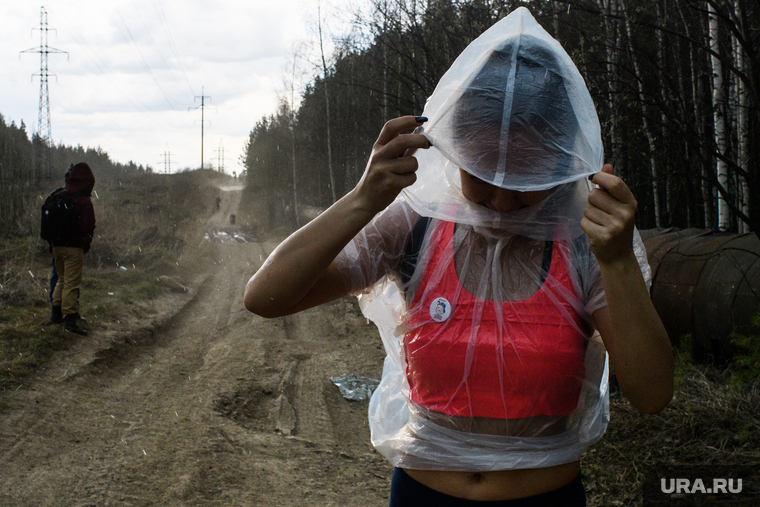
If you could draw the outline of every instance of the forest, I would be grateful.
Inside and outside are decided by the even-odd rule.
[[[14,121],[7,125],[5,118],[0,113],[0,236],[36,236],[38,232],[39,209],[42,203],[41,198],[64,184],[64,174],[71,165],[80,162],[85,162],[97,169],[96,174],[98,179],[112,179],[119,176],[151,172],[151,168],[138,165],[131,161],[125,164],[112,161],[107,152],[99,148],[84,148],[80,146],[55,145],[35,133],[30,135],[23,121],[17,126]]]
[[[328,35],[318,20],[319,55],[314,74],[296,102],[295,85],[283,96],[278,111],[255,122],[242,156],[248,180],[248,192],[267,199],[270,225],[300,226],[306,218],[305,209],[324,209],[353,188],[360,178],[373,143],[385,121],[398,115],[419,114],[440,77],[469,42],[517,7],[526,6],[546,31],[559,41],[576,64],[594,100],[601,125],[606,158],[631,187],[639,203],[638,228],[704,228],[741,233],[760,230],[760,178],[757,171],[758,149],[758,100],[760,33],[760,2],[753,0],[584,0],[573,2],[550,0],[371,0],[371,9],[355,15],[352,33],[335,41],[337,52],[327,55],[322,48]]]

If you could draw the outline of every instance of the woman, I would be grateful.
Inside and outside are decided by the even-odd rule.
[[[586,505],[578,461],[583,451],[602,437],[608,420],[607,371],[610,360],[624,394],[635,407],[650,414],[662,410],[672,397],[673,363],[669,339],[650,301],[644,275],[649,268],[634,223],[636,200],[609,164],[603,166],[600,126],[583,80],[563,49],[538,25],[525,8],[519,8],[471,43],[440,81],[422,116],[391,119],[382,129],[360,183],[349,194],[281,244],[246,285],[245,307],[264,317],[287,315],[357,292],[364,314],[378,325],[387,353],[382,380],[370,403],[371,442],[396,467],[391,488],[391,505],[468,505],[470,501],[492,502],[496,505]],[[599,187],[589,191],[588,180]]]

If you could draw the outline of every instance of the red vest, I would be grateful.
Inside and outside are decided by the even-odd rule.
[[[576,408],[585,376],[584,357],[585,324],[580,314],[566,299],[578,299],[564,259],[568,246],[557,242],[553,244],[550,270],[545,281],[536,293],[523,301],[502,303],[499,317],[492,301],[479,300],[461,286],[456,272],[452,247],[454,223],[443,221],[430,238],[430,248],[434,250],[410,310],[404,344],[407,377],[411,401],[422,407],[452,416],[515,419],[541,415],[550,416],[567,415]],[[443,258],[448,265],[439,266]]]

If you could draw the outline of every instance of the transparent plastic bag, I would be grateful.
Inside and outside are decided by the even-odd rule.
[[[377,388],[379,381],[368,377],[350,374],[343,374],[339,376],[330,378],[334,385],[338,387],[341,394],[345,399],[352,401],[362,401],[370,397],[373,391]]]

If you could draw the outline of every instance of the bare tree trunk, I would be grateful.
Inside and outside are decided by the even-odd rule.
[[[717,17],[711,3],[707,2],[709,25],[709,39],[711,54],[712,80],[712,102],[714,126],[714,136],[717,154],[716,159],[716,170],[718,184],[728,191],[728,170],[726,162],[722,158],[726,153],[726,129],[725,96],[723,80],[723,73],[719,53],[719,43],[718,39],[719,27]],[[718,192],[718,229],[722,231],[728,230],[730,223],[729,208],[722,194]]]
[[[737,154],[737,163],[744,174],[738,174],[740,195],[740,211],[749,217],[749,194],[748,173],[749,169],[748,158],[749,141],[748,120],[748,100],[745,81],[737,74],[736,83],[737,135],[738,139]],[[739,42],[734,34],[733,38],[735,58],[735,65],[739,72],[746,73],[744,53],[744,48]],[[741,20],[739,0],[734,0],[734,10],[736,19]],[[750,232],[749,225],[742,220],[739,224],[739,232],[744,233]],[[739,27],[743,32],[743,27]]]
[[[332,203],[337,201],[332,159],[332,153],[330,111],[328,83],[328,72],[324,53],[320,3],[318,3],[318,25],[319,41],[321,56],[323,70],[326,111],[326,125],[327,143],[328,165]]]
[[[656,227],[660,229],[662,225],[661,218],[661,212],[659,184],[659,178],[655,156],[655,147],[654,138],[651,132],[645,109],[643,91],[641,80],[641,75],[637,58],[633,48],[631,24],[627,9],[624,2],[620,2],[624,16],[630,54],[634,68],[636,79],[636,88],[641,111],[644,132],[647,138],[649,149],[650,172],[652,179],[652,186]]]
[[[352,187],[357,184],[361,175],[360,172],[358,160],[358,150],[359,142],[355,138],[351,144],[352,158],[353,162],[352,165],[353,169],[352,178]],[[351,90],[352,110],[353,114],[358,114],[358,108],[356,86],[355,65],[351,65]]]
[[[694,104],[695,100],[695,83],[693,82],[693,56],[692,45],[689,43],[689,60],[691,73],[686,72],[682,66],[677,66],[679,92],[684,101],[683,118],[685,122],[690,122],[686,104]],[[693,192],[694,187],[687,181],[684,187],[686,191],[686,203],[685,207],[686,217],[686,228],[694,227],[693,218],[692,202],[695,200]],[[692,164],[692,158],[691,148],[686,139],[682,139],[683,155],[683,159],[690,168]],[[675,1],[678,11],[688,37],[690,38],[688,26],[685,21],[680,5]],[[681,54],[681,47],[682,41],[680,38],[676,40],[676,54]],[[687,75],[692,78],[690,85],[686,84]],[[696,124],[697,131],[699,129],[698,124]],[[697,122],[696,118],[692,121]]]
[[[400,53],[397,59],[397,76],[396,80],[397,82],[396,103],[396,117],[402,116],[401,105],[401,83],[402,61]]]
[[[666,157],[665,169],[665,209],[668,225],[672,224],[672,189],[673,179],[671,176],[671,171],[668,166],[668,159]],[[657,56],[660,68],[666,65],[665,59],[664,42],[664,27],[656,30],[657,50]],[[667,11],[665,1],[655,3],[657,16],[660,23],[666,23],[667,21],[663,13]],[[667,118],[663,109],[661,108],[660,120],[661,119],[660,132],[662,143],[667,139],[666,132]],[[667,93],[664,79],[660,79],[660,98],[664,103],[667,99]]]
[[[617,16],[616,0],[599,0],[599,6],[603,13],[605,40],[607,79],[607,92],[609,108],[609,128],[612,154],[613,160],[619,153],[618,118],[618,111],[616,97],[616,87],[614,78],[617,55],[613,50],[612,41],[615,40],[615,31],[612,25],[613,21]],[[621,167],[616,167],[616,173],[621,174]],[[557,15],[555,11],[554,23],[557,24]]]
[[[689,45],[689,63],[691,91],[690,103],[693,105],[694,123],[698,134],[701,138],[705,131],[701,108],[700,106],[701,102],[700,98],[703,92],[701,82],[698,78],[700,72],[697,67],[700,63],[695,57],[695,47],[693,43]],[[697,159],[700,160],[700,171],[697,179],[698,183],[698,187],[701,192],[703,209],[702,217],[705,229],[713,227],[712,211],[711,186],[709,176],[709,169],[701,160],[703,160],[701,145],[696,148],[697,152]],[[684,27],[688,40],[697,40],[701,38],[702,34],[693,34],[683,10],[682,2],[676,1],[675,3]]]
[[[294,98],[295,84],[296,56],[294,53],[291,86],[291,96],[289,118],[291,138],[292,158],[293,182],[293,198],[296,227],[300,229],[300,220],[298,203],[297,182],[295,131],[295,108]]]
[[[383,119],[387,121],[388,117],[388,92],[387,88],[388,84],[388,75],[387,52],[387,40],[383,42]],[[386,28],[384,24],[383,33],[384,37],[387,37]]]

